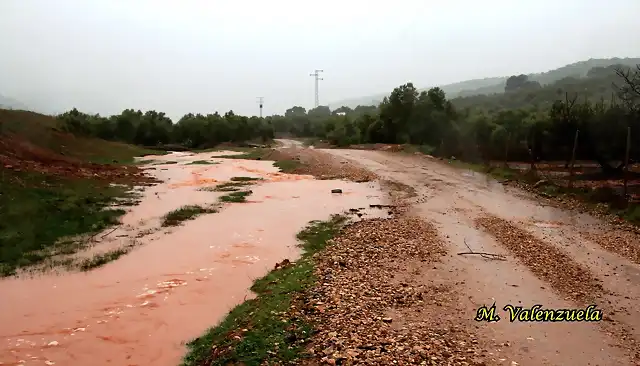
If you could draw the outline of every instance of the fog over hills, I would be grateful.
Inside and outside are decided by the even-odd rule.
[[[571,77],[581,78],[586,76],[588,71],[595,67],[604,67],[614,65],[634,66],[640,63],[640,57],[631,58],[627,57],[625,58],[591,59],[577,62],[554,69],[549,71],[536,73],[528,73],[529,80],[538,82],[542,85],[549,84],[564,78]],[[506,81],[510,75],[498,77],[490,77],[479,79],[468,80],[455,83],[437,86],[443,89],[448,98],[478,95],[488,95],[498,93],[503,93]],[[330,103],[329,106],[333,109],[343,106],[354,108],[359,105],[376,105],[381,102],[384,97],[388,95],[388,92],[369,96],[337,101]],[[434,85],[425,87],[420,90],[425,90],[437,85]],[[528,72],[523,69],[523,73]]]

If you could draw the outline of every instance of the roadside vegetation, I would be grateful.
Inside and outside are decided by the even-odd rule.
[[[219,325],[210,329],[202,336],[188,343],[188,354],[184,357],[183,366],[243,364],[249,366],[267,364],[278,362],[285,363],[295,361],[304,355],[305,343],[313,335],[313,325],[305,319],[287,317],[287,313],[292,306],[303,306],[301,295],[315,283],[313,255],[324,248],[332,237],[337,234],[346,221],[344,216],[334,216],[329,221],[313,222],[297,235],[303,250],[303,256],[295,263],[284,262],[264,277],[256,281],[251,289],[258,296],[254,299],[248,300],[234,308]]]

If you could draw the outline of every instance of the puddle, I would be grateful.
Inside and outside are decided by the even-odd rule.
[[[135,238],[139,246],[126,256],[90,272],[40,276],[33,278],[11,278],[0,281],[0,292],[3,298],[0,304],[0,364],[111,365],[177,365],[186,350],[184,343],[200,335],[209,327],[217,323],[231,308],[252,295],[248,290],[255,279],[262,276],[284,259],[294,260],[300,255],[295,236],[309,221],[327,219],[332,214],[351,210],[354,218],[389,217],[390,208],[386,206],[378,184],[322,180],[316,180],[309,176],[281,174],[269,161],[216,159],[215,155],[228,155],[236,152],[217,152],[197,154],[180,152],[161,156],[146,156],[141,160],[152,160],[150,167],[159,162],[179,161],[148,172],[165,182],[144,191],[139,206],[129,207],[122,226],[102,240],[110,246],[124,244]],[[200,216],[170,229],[158,229],[163,215],[184,205],[216,205],[219,197],[226,193],[202,190],[239,176],[263,178],[250,186],[252,203],[226,203],[219,212]],[[190,161],[213,159],[221,164],[189,165]],[[153,234],[139,235],[145,230],[156,230]],[[334,189],[342,189],[342,194],[330,193]]]

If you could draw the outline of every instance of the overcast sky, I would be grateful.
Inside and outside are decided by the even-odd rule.
[[[324,79],[320,85],[320,104],[385,92],[409,80],[422,87],[477,78],[544,71],[587,58],[629,57],[640,56],[640,0],[487,0],[483,1],[467,0],[432,1],[428,0],[326,0],[314,2],[299,0],[172,0],[0,0],[0,94],[56,112],[75,107],[88,112],[110,114],[129,108],[162,110],[174,119],[188,112],[201,113],[233,111],[250,116],[258,113],[257,96],[265,96],[264,114],[282,113],[291,105],[314,106],[313,69],[324,69]]]

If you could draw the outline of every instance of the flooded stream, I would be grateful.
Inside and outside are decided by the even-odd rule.
[[[87,273],[69,273],[58,275],[43,275],[31,278],[11,278],[0,281],[0,365],[168,365],[177,365],[186,349],[184,344],[218,322],[231,308],[252,295],[248,289],[256,278],[261,277],[283,259],[295,259],[300,255],[295,236],[309,221],[327,219],[330,215],[351,209],[386,203],[378,185],[374,183],[354,183],[343,181],[314,180],[311,176],[282,174],[273,166],[273,162],[217,158],[222,155],[237,155],[237,152],[211,152],[202,154],[183,153],[146,157],[149,172],[164,182],[144,190],[141,204],[130,208],[117,229],[99,236],[101,241],[92,250],[135,243],[135,249],[119,259]],[[227,193],[203,189],[227,182],[234,177],[263,178],[248,187],[253,192],[244,203],[218,203],[219,197]],[[171,228],[161,228],[162,216],[182,205],[219,205],[219,212],[203,215]],[[342,194],[330,193],[335,188],[342,189]]]

